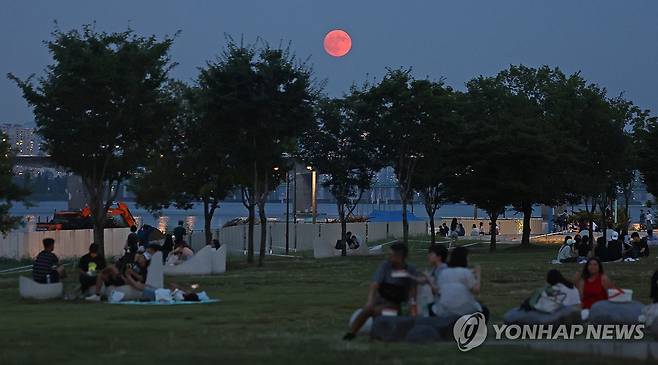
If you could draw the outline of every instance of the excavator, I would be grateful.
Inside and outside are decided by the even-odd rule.
[[[67,230],[84,229],[89,229],[93,228],[93,223],[91,211],[87,205],[81,211],[61,211],[55,212],[52,221],[45,223],[37,223],[36,228],[37,231]],[[127,205],[122,202],[118,202],[115,206],[111,206],[107,212],[107,217],[106,228],[119,228],[130,227],[137,224]]]

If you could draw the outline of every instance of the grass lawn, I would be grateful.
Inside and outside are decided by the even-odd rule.
[[[298,258],[268,257],[265,268],[248,267],[241,258],[231,257],[226,275],[212,277],[186,277],[176,279],[180,283],[199,283],[211,296],[223,299],[219,304],[163,307],[128,306],[57,301],[40,303],[18,299],[16,275],[0,275],[0,364],[56,363],[77,364],[154,364],[158,363],[275,364],[474,364],[530,363],[534,365],[562,362],[572,364],[619,364],[615,359],[592,359],[552,353],[537,352],[506,346],[484,346],[462,354],[453,342],[424,345],[379,343],[361,337],[351,342],[341,341],[350,314],[364,303],[370,276],[383,257],[353,257],[318,260],[305,256]],[[522,301],[534,287],[541,285],[558,246],[522,248],[501,244],[497,253],[489,254],[486,243],[471,247],[471,264],[481,264],[484,279],[481,300],[490,307],[494,322],[500,322],[504,312]],[[655,257],[638,263],[618,263],[605,265],[606,272],[621,287],[635,289],[635,299],[648,303],[649,279],[657,264]],[[426,243],[414,241],[411,245],[411,262],[421,267],[426,267]],[[559,266],[568,278],[581,267],[577,263]]]

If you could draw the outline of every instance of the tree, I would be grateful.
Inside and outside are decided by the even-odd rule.
[[[420,194],[429,219],[431,243],[436,244],[435,215],[440,206],[445,202],[452,200],[446,187],[447,176],[451,174],[455,166],[453,159],[454,155],[452,152],[456,147],[451,136],[458,128],[461,118],[457,112],[457,95],[450,87],[444,87],[442,83],[434,83],[433,88],[433,100],[430,104],[432,117],[428,119],[423,127],[427,140],[421,147],[422,151],[414,172],[411,185],[414,190]]]
[[[373,147],[363,126],[355,115],[353,103],[357,102],[349,97],[342,99],[325,99],[320,101],[317,108],[317,116],[318,122],[315,128],[309,129],[301,140],[300,157],[312,165],[320,174],[324,174],[326,178],[323,183],[335,197],[341,230],[341,239],[343,243],[342,255],[346,256],[347,228],[347,220],[360,201],[364,191],[370,188],[375,173],[381,166],[375,159]]]
[[[455,172],[448,176],[447,185],[451,195],[455,196],[486,211],[490,219],[491,229],[490,251],[496,250],[496,225],[498,217],[505,211],[506,207],[516,201],[521,185],[514,178],[525,165],[518,165],[532,163],[519,157],[527,153],[528,144],[535,140],[530,138],[536,131],[530,117],[533,113],[533,105],[521,96],[513,94],[497,77],[481,77],[470,80],[467,84],[468,91],[461,99],[459,108],[464,120],[460,128],[454,130],[453,136],[456,140],[452,152]]]
[[[180,209],[190,209],[195,202],[202,201],[204,216],[204,228],[206,245],[212,242],[212,220],[219,205],[233,187],[232,180],[232,168],[228,163],[229,152],[225,148],[224,139],[231,138],[216,131],[213,116],[203,112],[208,109],[200,96],[199,90],[181,86],[178,97],[179,103],[179,115],[168,129],[156,143],[157,148],[152,151],[144,171],[133,179],[131,186],[136,195],[136,202],[152,211],[158,211],[173,204]]]
[[[356,95],[363,100],[359,115],[367,126],[379,159],[383,164],[394,168],[402,207],[403,237],[404,243],[408,242],[408,233],[407,206],[413,192],[413,180],[418,162],[422,158],[426,144],[437,142],[432,134],[425,129],[434,122],[434,119],[443,117],[452,111],[439,108],[444,105],[436,100],[449,92],[441,82],[437,83],[426,80],[417,80],[412,77],[409,70],[389,70],[380,83],[373,86],[367,86]]]
[[[635,144],[636,157],[637,165],[648,192],[658,197],[658,168],[656,165],[656,156],[658,156],[658,118],[650,115],[648,110],[641,110],[638,108],[633,108],[630,120],[633,120],[633,137]]]
[[[566,77],[558,68],[552,69],[545,65],[537,69],[520,65],[511,67],[498,73],[496,78],[516,101],[516,105],[524,105],[511,113],[523,113],[522,122],[514,127],[517,134],[515,144],[504,148],[514,148],[519,155],[516,162],[518,167],[509,171],[508,181],[513,181],[517,189],[513,205],[519,211],[523,213],[523,228],[521,245],[530,245],[530,221],[534,204],[542,204],[553,206],[567,201],[567,186],[564,182],[571,179],[571,171],[567,168],[574,163],[578,157],[577,150],[577,142],[569,128],[563,128],[564,122],[553,110],[560,103],[557,99],[564,96],[561,89],[566,81]]]
[[[200,91],[205,104],[205,114],[214,117],[217,132],[230,137],[225,140],[227,150],[230,151],[229,164],[235,167],[235,183],[241,187],[244,204],[249,212],[248,261],[253,263],[253,236],[256,206],[258,206],[261,226],[261,233],[259,265],[263,264],[266,241],[266,223],[265,206],[268,193],[280,182],[286,166],[283,159],[295,151],[299,137],[313,124],[313,104],[316,94],[312,86],[311,70],[303,63],[299,63],[288,49],[273,49],[266,45],[259,47],[237,45],[230,38],[226,49],[215,62],[210,62],[199,74]]]
[[[19,202],[24,201],[30,193],[28,190],[20,186],[13,181],[14,176],[12,159],[14,155],[7,137],[4,133],[0,133],[0,233],[5,235],[11,230],[16,228],[21,222],[22,218],[9,215],[14,202]]]
[[[172,66],[168,54],[174,39],[167,37],[160,42],[154,37],[140,37],[131,30],[117,33],[98,32],[88,25],[68,32],[54,31],[53,39],[46,44],[55,62],[45,70],[45,76],[38,79],[37,86],[32,85],[31,77],[25,80],[9,75],[19,86],[26,100],[34,109],[37,131],[43,138],[49,154],[56,164],[80,176],[89,198],[88,205],[92,213],[94,226],[94,241],[100,245],[100,254],[104,253],[103,234],[107,210],[115,198],[121,184],[143,165],[153,142],[175,114],[176,103],[172,100],[168,74]]]

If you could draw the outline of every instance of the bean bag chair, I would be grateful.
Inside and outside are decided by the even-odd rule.
[[[164,287],[164,277],[162,259],[162,252],[156,252],[152,257],[149,264],[147,277],[145,285],[154,288],[160,288]],[[110,297],[114,291],[122,293],[121,301],[130,301],[142,299],[142,291],[136,289],[129,285],[124,285],[122,286],[112,286],[105,288],[104,293],[106,296]]]
[[[19,293],[22,298],[31,299],[43,300],[61,298],[63,295],[64,288],[62,282],[48,284],[44,284],[36,282],[30,278],[21,276],[19,278]]]
[[[658,339],[658,303],[653,303],[655,304],[646,305],[643,309],[642,313],[643,317],[641,322],[644,322],[645,326],[645,331],[651,334],[654,338]]]
[[[370,334],[372,326],[373,320],[372,318],[368,318],[367,320],[357,333],[357,335],[366,335]],[[354,311],[348,323],[348,327],[351,328],[352,325],[357,316],[361,313],[362,309],[361,308]]]
[[[439,333],[433,326],[426,324],[421,324],[417,323],[407,334],[405,338],[405,342],[417,343],[421,343],[436,342],[441,340],[441,337]]]
[[[370,335],[371,339],[380,340],[390,342],[404,341],[408,334],[415,324],[415,318],[406,316],[402,317],[396,316],[379,316],[374,319]]]
[[[504,314],[503,318],[504,324],[515,324],[519,325],[532,324],[575,324],[581,321],[580,306],[564,306],[556,311],[549,313],[537,311],[525,311],[519,308],[515,308],[510,310]]]
[[[453,334],[453,329],[455,322],[462,316],[456,315],[452,316],[432,317],[416,317],[416,326],[423,326],[427,325],[434,328],[441,338],[446,338],[444,339],[452,338]]]
[[[213,272],[213,257],[216,250],[210,246],[205,246],[190,258],[189,258],[184,262],[177,265],[165,265],[164,270],[164,274],[169,276],[190,275],[211,275]]]
[[[594,303],[590,310],[588,321],[593,324],[635,324],[639,323],[643,310],[645,306],[641,303],[636,301],[624,302],[614,302],[607,300]]]
[[[212,255],[212,274],[218,274],[226,272],[226,252],[227,246],[223,244],[219,249],[215,250]]]

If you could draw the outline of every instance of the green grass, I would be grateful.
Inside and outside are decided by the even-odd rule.
[[[561,361],[571,364],[591,364],[592,359],[570,355],[551,354],[504,346],[484,346],[467,353],[460,353],[453,342],[425,345],[374,342],[362,337],[350,342],[341,341],[350,314],[364,303],[370,276],[383,257],[353,257],[318,260],[310,258],[268,258],[264,268],[255,268],[232,256],[227,274],[214,277],[188,277],[176,279],[179,283],[197,283],[213,297],[223,299],[219,304],[163,307],[122,306],[61,301],[43,302],[26,301],[18,298],[16,276],[0,275],[0,364],[56,363],[77,364],[154,364],[158,363],[275,364],[486,364],[519,363],[546,364]],[[558,246],[522,248],[501,245],[498,252],[489,254],[485,244],[472,248],[471,264],[481,264],[484,280],[481,298],[490,308],[495,322],[500,322],[502,314],[508,309],[519,304],[533,289],[541,284]],[[606,272],[622,287],[634,288],[636,299],[647,302],[649,278],[657,264],[654,258],[638,263],[605,265]],[[412,242],[410,261],[421,267],[426,267],[425,243]],[[569,277],[581,266],[571,264],[558,267]],[[619,363],[612,359],[596,359],[597,364]]]

